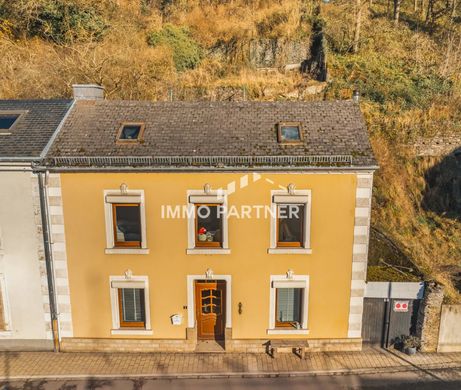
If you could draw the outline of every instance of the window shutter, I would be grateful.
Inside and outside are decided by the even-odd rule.
[[[223,204],[224,202],[224,195],[190,195],[189,198],[189,203],[210,203]]]
[[[308,195],[274,195],[273,198],[273,202],[276,203],[284,203],[289,204],[298,203],[300,204],[304,203],[308,203],[309,199]]]
[[[112,288],[131,289],[144,289],[145,285],[145,281],[135,280],[122,280],[118,281],[113,281],[111,282],[111,286]]]
[[[120,195],[106,195],[106,203],[141,203],[141,199],[142,200],[140,195],[128,195],[124,196]]]

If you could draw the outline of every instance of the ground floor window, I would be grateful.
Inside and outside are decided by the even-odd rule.
[[[309,275],[296,275],[293,270],[289,269],[285,275],[270,275],[270,305],[268,334],[309,334],[308,324],[309,292]]]
[[[276,314],[275,323],[276,327],[289,328],[294,328],[298,329],[301,327],[302,319],[302,306],[303,288],[276,288],[276,305],[275,316]]]
[[[149,285],[147,276],[143,276],[133,275],[131,270],[126,270],[124,276],[110,276],[110,292],[112,312],[112,324],[111,335],[148,335],[152,334],[150,315]]]
[[[120,318],[120,328],[129,327],[140,327],[145,328],[145,304],[144,289],[138,288],[120,288],[118,291]]]

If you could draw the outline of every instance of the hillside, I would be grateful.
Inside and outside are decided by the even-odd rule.
[[[190,0],[102,0],[98,3],[88,0],[26,0],[19,2],[0,0],[0,98],[36,98],[69,97],[72,83],[96,82],[105,85],[108,99],[219,99],[292,100],[339,99],[350,98],[355,87],[362,93],[361,106],[368,123],[374,149],[381,167],[375,179],[373,226],[404,260],[393,260],[377,248],[372,251],[370,277],[378,279],[390,274],[405,280],[414,278],[408,268],[417,267],[419,271],[413,273],[445,284],[449,301],[460,301],[460,295],[456,287],[456,276],[461,270],[460,162],[454,157],[418,157],[412,145],[419,139],[429,139],[437,134],[461,133],[460,89],[461,7],[456,1],[434,0],[402,1],[397,19],[390,1],[384,0],[364,1],[332,0],[318,8],[320,1],[308,0]],[[328,82],[315,81],[312,74],[284,68],[308,57],[311,44],[320,28],[327,48]],[[360,34],[356,34],[358,12],[360,12]],[[383,266],[383,261],[393,263],[394,267]]]

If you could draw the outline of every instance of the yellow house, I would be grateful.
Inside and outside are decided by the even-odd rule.
[[[61,349],[71,351],[175,351],[218,350],[250,352],[264,351],[269,341],[282,340],[295,344],[304,339],[309,350],[357,350],[361,348],[361,324],[367,257],[372,180],[376,165],[358,104],[350,101],[332,102],[240,102],[160,102],[109,101],[94,97],[78,99],[40,169],[49,171],[47,188],[56,290],[60,324]]]

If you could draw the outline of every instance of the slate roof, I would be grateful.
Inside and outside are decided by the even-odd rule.
[[[76,104],[46,157],[49,165],[72,165],[107,166],[109,160],[122,165],[129,160],[128,165],[145,164],[147,159],[152,163],[160,163],[151,160],[178,156],[195,158],[227,156],[253,157],[258,156],[279,156],[277,161],[282,162],[284,156],[352,156],[352,167],[376,167],[376,162],[369,142],[367,129],[358,105],[350,101],[290,102],[144,102],[137,101],[80,100]],[[277,123],[295,121],[302,123],[303,142],[298,145],[279,144],[277,140]],[[120,144],[116,142],[119,129],[123,122],[145,122],[144,142],[135,144]],[[176,159],[175,165],[188,165],[185,159]]]
[[[12,128],[10,135],[0,135],[0,160],[26,159],[38,158],[51,138],[70,107],[72,101],[68,100],[0,100],[0,114],[7,112],[21,113],[22,114]]]

